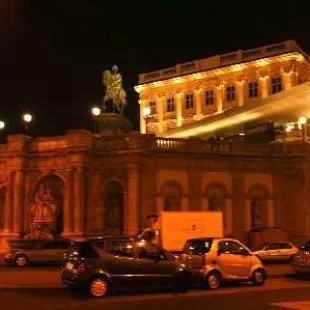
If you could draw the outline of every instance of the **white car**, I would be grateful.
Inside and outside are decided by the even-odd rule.
[[[293,257],[299,250],[296,246],[289,242],[283,241],[285,242],[274,242],[263,245],[260,249],[254,252],[255,255],[259,257],[262,261],[290,261]]]

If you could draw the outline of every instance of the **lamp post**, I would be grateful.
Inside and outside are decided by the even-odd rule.
[[[0,130],[3,130],[6,126],[5,122],[1,120],[0,121]]]
[[[24,125],[24,132],[27,136],[29,132],[29,125],[32,121],[33,120],[33,116],[29,113],[24,113],[22,117],[22,118]]]
[[[307,118],[303,116],[302,116],[298,118],[298,125],[301,130],[302,130],[302,134],[303,140],[304,141],[306,140],[307,128],[306,126],[307,122]]]
[[[151,113],[151,108],[149,107],[145,107],[143,110],[143,114],[145,121],[145,129],[146,127],[145,131],[146,135],[148,132],[147,127],[148,119]]]
[[[91,109],[91,114],[92,112],[93,117],[96,117],[100,115],[101,113],[101,109],[98,107],[96,106]],[[97,131],[97,123],[95,119],[94,128],[94,133],[97,133],[98,129]]]

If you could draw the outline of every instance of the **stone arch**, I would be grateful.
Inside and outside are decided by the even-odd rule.
[[[184,195],[184,190],[181,184],[174,180],[171,180],[164,183],[161,188],[161,195],[163,198],[163,207],[164,211],[181,211],[182,209],[182,198]]]
[[[251,228],[264,227],[268,226],[268,199],[270,199],[270,194],[268,190],[264,185],[258,183],[254,183],[256,184],[251,185],[247,193],[247,197],[249,201],[250,205]]]
[[[208,208],[206,208],[210,211],[221,211],[223,215],[223,223],[224,229],[227,225],[226,224],[227,221],[226,216],[226,201],[229,197],[229,193],[227,188],[223,183],[219,182],[211,182],[206,188],[204,193],[206,198],[207,198],[208,204]]]
[[[63,210],[65,186],[64,179],[62,175],[52,173],[50,174],[45,174],[38,179],[31,195],[28,220],[29,230],[28,238],[46,237],[47,238],[57,237],[61,234],[63,227]]]
[[[0,231],[4,229],[4,225],[5,209],[6,192],[6,188],[7,187],[3,186],[1,187],[0,188]]]
[[[124,230],[124,188],[123,183],[116,179],[110,179],[109,181],[105,182],[103,190],[103,202],[104,210],[103,214],[104,220],[104,231],[109,234],[122,234]]]

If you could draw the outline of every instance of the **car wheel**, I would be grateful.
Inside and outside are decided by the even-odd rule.
[[[89,291],[91,296],[97,298],[101,298],[106,296],[108,292],[109,285],[107,280],[104,278],[94,278],[90,283],[90,289]]]
[[[262,269],[258,269],[254,271],[251,278],[252,283],[257,286],[263,285],[265,281],[266,277],[265,271]]]
[[[211,290],[215,290],[219,288],[221,284],[222,278],[221,280],[221,276],[219,272],[213,271],[206,275],[205,280],[205,284],[207,288]]]
[[[20,255],[16,257],[15,261],[15,265],[18,267],[24,267],[28,265],[28,258],[24,255]]]

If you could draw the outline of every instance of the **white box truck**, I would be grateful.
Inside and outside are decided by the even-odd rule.
[[[218,211],[194,212],[186,212],[182,211],[170,212],[165,211],[160,213],[159,222],[161,243],[164,249],[174,252],[182,251],[183,247],[188,239],[203,237],[223,237],[223,225],[222,212]]]

